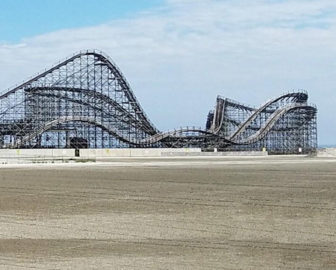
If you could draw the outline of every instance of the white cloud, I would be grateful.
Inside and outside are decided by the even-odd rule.
[[[333,139],[330,133],[336,134],[336,122],[333,116],[336,112],[331,100],[336,101],[335,82],[336,2],[328,0],[280,0],[276,1],[256,0],[168,0],[164,7],[142,13],[132,18],[108,22],[103,25],[78,29],[68,29],[26,39],[18,44],[0,45],[0,67],[1,77],[0,88],[4,89],[12,84],[20,81],[51,64],[79,50],[95,48],[103,50],[113,58],[128,78],[136,94],[152,120],[162,129],[167,129],[182,125],[204,125],[207,112],[214,104],[216,95],[219,94],[257,105],[269,98],[288,90],[303,88],[310,92],[312,101],[319,105],[320,137],[322,143],[331,143]]]

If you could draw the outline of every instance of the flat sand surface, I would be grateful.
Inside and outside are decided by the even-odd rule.
[[[238,269],[320,269],[336,270],[336,160],[299,157],[269,157],[265,158],[169,158],[117,159],[101,160],[97,163],[38,165],[13,165],[0,167],[0,269]]]

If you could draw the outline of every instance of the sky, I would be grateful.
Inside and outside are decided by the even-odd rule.
[[[291,91],[303,89],[308,91],[311,103],[318,106],[318,136],[320,145],[336,145],[336,1],[328,0],[108,0],[0,0],[0,88],[1,92],[71,55],[81,50],[90,49],[102,50],[114,60],[127,78],[135,94],[151,120],[160,130],[168,130],[182,126],[204,126],[208,111],[214,107],[217,94],[251,105],[259,106],[269,99]]]

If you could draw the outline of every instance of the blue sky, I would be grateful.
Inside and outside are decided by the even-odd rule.
[[[163,3],[163,0],[0,0],[0,40],[8,42],[17,42],[24,38],[66,28],[73,28],[98,25],[116,19],[134,16],[138,12],[144,11],[159,5]]]
[[[0,0],[0,92],[51,66],[60,60],[81,50],[90,49],[101,49],[114,60],[127,78],[135,93],[151,120],[162,130],[169,130],[182,126],[204,126],[208,111],[214,107],[216,96],[219,95],[257,106],[269,99],[290,91],[301,89],[307,90],[310,96],[310,102],[316,104],[319,110],[318,119],[319,144],[335,144],[336,122],[336,1],[326,0],[146,0]]]

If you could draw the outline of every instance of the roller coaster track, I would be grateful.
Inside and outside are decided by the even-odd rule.
[[[214,136],[220,138],[224,142],[232,144],[249,144],[254,143],[266,136],[269,131],[282,116],[289,112],[294,110],[305,109],[309,110],[313,108],[305,104],[304,106],[302,103],[295,103],[278,110],[268,119],[264,126],[260,129],[254,134],[250,136],[243,140],[235,141],[230,138],[225,138],[211,132],[200,129],[192,128],[184,128],[177,130],[167,132],[163,133],[159,133],[145,139],[141,140],[131,140],[126,138],[122,135],[115,129],[93,118],[85,117],[64,117],[51,121],[47,123],[41,128],[35,132],[26,136],[16,145],[17,147],[25,143],[47,131],[53,127],[67,122],[82,122],[94,125],[100,127],[100,128],[124,142],[130,143],[132,145],[140,146],[156,144],[170,137],[183,137],[183,134],[188,133],[197,133],[209,136]]]
[[[157,131],[153,127],[150,122],[147,121],[146,118],[142,118],[138,119],[133,115],[126,109],[117,102],[111,98],[105,95],[98,92],[79,88],[59,87],[36,87],[34,88],[29,88],[25,90],[27,93],[31,93],[36,94],[40,96],[52,97],[66,100],[88,106],[94,108],[95,110],[102,111],[102,108],[96,105],[97,103],[101,105],[104,103],[108,104],[108,110],[103,112],[108,114],[111,109],[115,110],[119,112],[119,114],[115,114],[114,116],[121,121],[134,126],[138,126],[140,125],[150,134],[154,135]],[[72,98],[67,95],[62,95],[62,92],[71,93],[79,93],[96,100],[93,104],[83,101],[83,96],[81,100]]]
[[[288,93],[277,98],[273,99],[270,100],[260,107],[260,108],[250,115],[250,116],[236,131],[230,138],[230,140],[236,140],[234,139],[245,130],[258,116],[261,112],[268,108],[271,104],[275,103],[280,100],[291,97],[297,100],[299,100],[303,102],[306,102],[308,98],[308,95],[304,93]]]
[[[116,130],[112,127],[108,127],[103,123],[93,118],[88,117],[74,116],[66,116],[54,120],[47,123],[42,127],[34,132],[23,137],[22,139],[18,140],[17,145],[16,143],[15,147],[19,147],[47,131],[56,126],[60,124],[63,124],[69,122],[81,122],[91,124],[101,128],[105,131],[114,136],[120,140],[129,143],[134,144],[119,134],[118,130]]]
[[[4,99],[15,93],[17,91],[26,88],[30,88],[33,83],[55,71],[69,63],[83,56],[92,56],[96,57],[100,59],[102,63],[106,64],[112,72],[115,77],[122,88],[128,99],[129,105],[130,103],[134,107],[134,111],[136,111],[141,119],[141,121],[147,125],[152,131],[153,134],[158,131],[148,118],[134,94],[128,82],[122,73],[114,62],[107,56],[104,53],[95,51],[83,51],[63,61],[51,68],[39,74],[33,78],[19,85],[15,86],[12,90],[8,91],[0,96],[0,100]],[[53,85],[52,88],[57,88],[57,85]],[[97,94],[98,92],[93,91]]]
[[[164,133],[159,133],[157,134],[142,140],[131,140],[125,137],[121,134],[114,128],[110,126],[106,123],[101,122],[93,118],[88,117],[74,116],[65,116],[67,117],[62,117],[51,121],[47,123],[42,127],[34,132],[27,135],[22,138],[15,146],[18,147],[44,133],[45,132],[58,125],[70,122],[81,122],[91,124],[101,128],[105,131],[122,141],[137,146],[148,145],[155,144],[169,137],[173,136],[183,136],[183,133],[191,132],[204,134],[209,135],[214,135],[204,130],[192,128],[185,128],[177,130]]]
[[[218,134],[218,132],[206,131],[198,129],[188,128],[181,129],[181,130],[158,134],[143,140],[144,143],[156,143],[168,137],[176,136],[176,134],[186,133],[191,132],[197,132],[208,135],[219,137],[228,142],[232,144],[250,144],[255,142],[261,139],[266,136],[269,131],[275,124],[279,119],[287,113],[294,110],[305,109],[309,110],[313,107],[300,103],[294,103],[283,108],[276,110],[269,118],[262,128],[261,128],[254,134],[248,137],[243,140],[237,141],[233,139],[239,135],[239,133],[235,133],[234,136],[227,137],[223,137]],[[248,125],[253,121],[249,117],[248,122],[250,123],[244,122],[243,126]],[[267,104],[274,103],[272,102],[268,102]],[[240,132],[244,132],[242,128]]]
[[[56,125],[68,122],[83,122],[91,124],[101,128],[122,141],[130,144],[139,146],[156,144],[170,137],[183,137],[183,134],[194,133],[220,138],[227,143],[234,144],[251,144],[261,139],[266,136],[268,132],[281,117],[290,111],[298,109],[311,109],[311,107],[300,103],[296,103],[277,110],[271,115],[263,127],[259,129],[256,133],[242,140],[237,141],[235,138],[246,129],[247,126],[251,124],[261,111],[265,110],[271,104],[281,99],[291,97],[296,97],[304,93],[290,93],[274,99],[270,100],[257,110],[242,124],[232,136],[226,137],[219,136],[218,133],[223,123],[223,116],[219,125],[215,131],[207,131],[202,129],[188,128],[184,128],[177,130],[160,133],[155,134],[142,140],[131,140],[118,133],[118,131],[92,118],[84,117],[65,117],[57,119],[47,123],[41,128],[38,131],[28,135],[21,140],[18,146],[23,144],[28,141],[45,132]],[[34,91],[41,90],[73,91],[91,94],[93,92],[82,89],[45,88],[32,89]],[[120,111],[125,112],[122,107],[114,102],[112,102]],[[98,96],[100,94],[94,93]],[[30,88],[28,91],[32,91]],[[304,98],[299,100],[305,100]]]
[[[209,129],[190,127],[164,132],[160,132],[151,122],[140,105],[124,75],[110,58],[101,52],[95,51],[84,51],[74,55],[21,84],[16,86],[0,96],[0,136],[10,136],[14,147],[28,147],[41,139],[44,133],[49,132],[59,139],[60,134],[68,130],[79,130],[80,136],[86,136],[87,140],[94,140],[94,145],[100,140],[102,147],[105,134],[109,141],[116,139],[132,147],[169,147],[173,145],[196,145],[202,143],[201,147],[209,145],[244,145],[253,144],[265,138],[270,131],[277,132],[294,132],[301,126],[306,125],[305,118],[309,123],[315,116],[317,109],[307,105],[308,94],[304,92],[289,93],[270,100],[257,109],[231,100],[218,97],[215,111],[212,116],[208,117]],[[303,115],[298,123],[284,122],[284,115],[294,111]],[[227,111],[229,107],[233,117]]]
[[[233,140],[251,124],[259,115],[273,104],[280,100],[287,98],[294,98],[295,100],[299,100],[303,103],[307,101],[308,95],[302,92],[296,93],[288,93],[276,98],[270,100],[263,104],[259,109],[255,110],[249,107],[238,104],[235,104],[225,99],[219,98],[217,99],[217,103],[214,120],[212,127],[210,129],[214,134],[218,134],[222,128],[224,120],[224,112],[226,103],[229,103],[235,106],[239,106],[246,109],[248,111],[253,111],[253,112],[246,121],[243,122],[229,139]]]
[[[131,140],[118,133],[118,130],[116,130],[112,127],[107,126],[103,123],[98,121],[93,118],[83,117],[64,117],[51,121],[47,123],[41,128],[37,131],[32,134],[30,134],[23,138],[22,139],[17,146],[21,145],[25,143],[47,131],[56,125],[68,122],[83,122],[97,126],[101,128],[122,141],[128,143],[132,145],[139,146],[150,145],[158,143],[168,138],[173,137],[183,137],[183,134],[192,133],[196,133],[201,134],[207,136],[213,136],[221,139],[227,143],[234,144],[250,144],[255,142],[261,139],[266,136],[269,131],[282,116],[291,111],[301,109],[311,109],[312,107],[305,105],[301,103],[295,103],[290,105],[283,108],[277,110],[272,114],[263,127],[254,134],[243,140],[237,141],[233,140],[234,136],[228,137],[221,137],[216,133],[196,128],[184,128],[177,130],[162,133],[158,133],[145,139],[141,140]],[[248,120],[249,124],[253,121],[251,116]],[[246,126],[247,121],[242,125]],[[240,134],[236,133],[235,137]],[[242,128],[240,132],[244,132]],[[272,103],[271,101],[266,104]],[[262,108],[258,110],[259,112]]]
[[[279,119],[287,113],[294,110],[305,109],[309,110],[311,107],[307,105],[302,105],[301,103],[297,103],[285,107],[276,111],[267,121],[262,128],[252,135],[243,140],[237,141],[233,140],[233,135],[230,139],[234,142],[241,144],[250,144],[254,143],[258,141],[267,135],[267,134],[272,128]],[[240,134],[236,135],[237,136]]]

